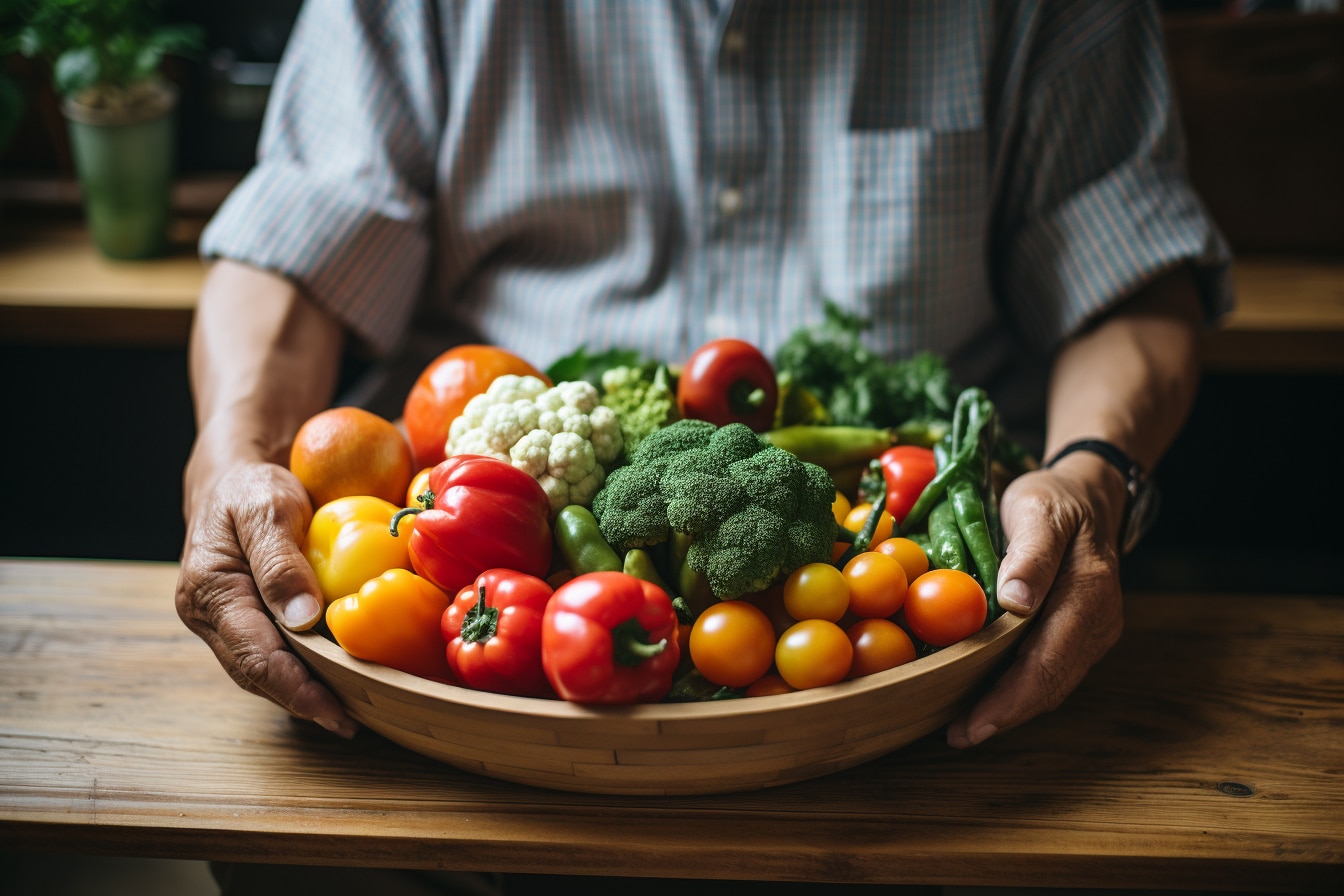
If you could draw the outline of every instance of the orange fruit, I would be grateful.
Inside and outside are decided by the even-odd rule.
[[[378,497],[401,507],[414,472],[410,446],[395,424],[376,414],[356,407],[338,407],[322,411],[305,421],[295,436],[290,455],[290,470],[306,488],[315,508],[338,498],[355,495]]]

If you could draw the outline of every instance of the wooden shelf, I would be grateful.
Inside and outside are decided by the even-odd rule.
[[[95,250],[79,222],[60,222],[26,227],[12,220],[0,226],[0,334],[5,342],[184,346],[206,269],[195,250],[204,219],[184,218],[175,226],[173,250],[166,258],[140,262],[121,262],[105,259]],[[1237,261],[1234,271],[1239,304],[1207,342],[1206,368],[1213,371],[1344,372],[1344,261],[1248,256]]]

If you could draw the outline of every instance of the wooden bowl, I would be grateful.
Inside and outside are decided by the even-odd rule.
[[[1006,613],[975,636],[900,667],[829,686],[774,696],[706,702],[593,707],[561,701],[500,695],[435,682],[352,657],[322,634],[284,632],[294,649],[342,701],[353,718],[397,744],[469,772],[550,789],[605,794],[705,794],[755,790],[822,776],[874,759],[944,726],[1025,632],[1029,620]]]

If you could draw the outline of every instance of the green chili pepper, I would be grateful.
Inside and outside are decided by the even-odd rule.
[[[626,552],[623,563],[623,570],[626,574],[631,575],[656,585],[672,596],[676,593],[668,584],[658,570],[650,553],[642,548],[635,548]]]
[[[999,611],[995,593],[999,566],[999,556],[994,545],[984,505],[976,485],[967,477],[959,477],[948,486],[948,502],[954,512],[956,523],[969,554],[975,565],[988,602],[988,620],[996,618]]]
[[[561,509],[553,524],[556,543],[569,569],[576,575],[600,571],[623,571],[623,562],[601,534],[597,521],[589,509],[580,505],[569,505]]]
[[[856,555],[869,549],[876,530],[886,506],[886,487],[884,477],[872,495],[872,506],[863,526],[841,556],[834,561],[833,565],[841,569]]]
[[[949,500],[944,499],[939,501],[928,513],[928,522],[931,563],[939,568],[968,571],[968,561],[965,543],[957,522],[954,510]]]

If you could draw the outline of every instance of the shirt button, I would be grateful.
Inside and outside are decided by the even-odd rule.
[[[726,32],[723,39],[723,47],[726,52],[733,55],[739,55],[745,50],[746,44],[746,38],[742,31],[734,29]]]
[[[718,195],[717,202],[720,212],[726,217],[733,217],[742,209],[743,199],[741,192],[733,187],[722,190]]]

